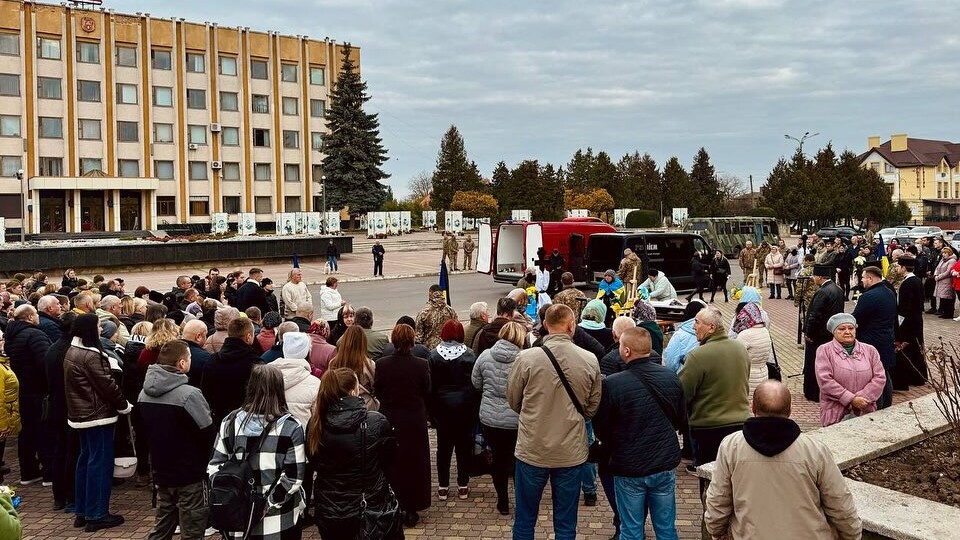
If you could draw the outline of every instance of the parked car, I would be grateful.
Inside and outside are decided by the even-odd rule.
[[[835,227],[824,227],[816,232],[817,236],[826,241],[831,241],[838,236],[845,240],[849,241],[852,237],[861,234],[857,230],[852,227],[846,226],[839,226]]]
[[[908,227],[888,227],[880,230],[877,234],[881,236],[885,239],[885,242],[889,242],[889,240],[898,237],[908,235],[911,229]]]
[[[918,226],[913,228],[905,235],[910,237],[917,238],[942,235],[943,233],[942,228],[935,226]]]

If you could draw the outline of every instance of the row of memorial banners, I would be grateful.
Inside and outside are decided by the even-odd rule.
[[[323,215],[319,212],[290,212],[275,214],[275,227],[276,235],[280,236],[305,234],[307,235],[336,234],[340,232],[341,225],[339,212],[326,212],[326,231],[323,226]],[[236,225],[238,235],[244,236],[257,234],[256,213],[238,213]],[[211,234],[224,234],[230,231],[229,215],[225,213],[212,213],[211,218]]]

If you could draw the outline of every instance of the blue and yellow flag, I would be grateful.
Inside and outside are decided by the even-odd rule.
[[[451,306],[450,288],[449,277],[447,267],[445,260],[442,260],[440,266],[440,272],[438,284],[443,292],[447,304]]]
[[[876,249],[876,255],[881,265],[882,272],[885,278],[886,277],[890,264],[888,259],[886,255],[885,246],[882,235],[878,235],[878,245]]]

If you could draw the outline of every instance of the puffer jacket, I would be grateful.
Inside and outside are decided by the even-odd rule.
[[[472,373],[472,383],[482,394],[480,406],[479,418],[481,423],[490,427],[505,429],[518,429],[519,419],[519,414],[511,409],[507,401],[506,394],[507,385],[516,355],[520,352],[520,348],[511,342],[500,339],[492,347],[481,354],[474,365]]]
[[[772,342],[770,333],[766,327],[761,325],[757,325],[740,332],[737,337],[737,341],[741,342],[747,350],[750,362],[750,371],[748,387],[748,398],[752,399],[753,393],[759,384],[768,378],[767,362],[772,360]]]
[[[683,368],[687,353],[699,346],[699,342],[696,337],[693,327],[694,323],[694,319],[690,319],[681,323],[663,351],[663,357],[664,365],[677,373]]]
[[[22,320],[13,320],[8,324],[4,334],[5,342],[4,349],[10,361],[10,365],[19,380],[21,395],[27,396],[42,395],[47,393],[46,376],[43,361],[51,344],[50,338],[37,326]]]
[[[956,257],[952,256],[950,258],[941,260],[934,270],[935,288],[935,297],[942,299],[951,299],[955,297],[955,292],[954,281],[957,281],[952,275],[953,268],[957,261]]]
[[[16,376],[10,367],[6,358],[0,358],[0,433],[10,437],[15,437],[19,434],[21,426],[19,408],[19,384]]]
[[[592,420],[597,437],[610,449],[610,473],[616,476],[640,477],[675,469],[680,461],[680,449],[676,432],[686,430],[686,415],[684,395],[680,381],[675,372],[648,359],[634,359],[628,363],[625,370],[603,379],[599,410]],[[638,376],[642,376],[653,390],[660,395],[669,411],[664,411]]]
[[[124,397],[119,387],[111,374],[111,368],[107,356],[94,348],[84,346],[78,338],[74,338],[64,360],[64,374],[68,421],[68,425],[77,430],[116,423],[119,414],[129,414],[132,410],[132,406]]]
[[[308,424],[320,386],[320,380],[311,374],[311,367],[307,360],[294,358],[280,358],[270,363],[272,367],[279,368],[283,376],[285,396],[289,412],[304,426]]]
[[[322,421],[321,445],[318,454],[310,456],[311,470],[318,472],[314,487],[315,516],[320,533],[323,537],[337,530],[345,516],[354,516],[361,505],[361,490],[366,498],[368,510],[382,510],[395,499],[386,477],[386,470],[394,460],[397,446],[389,421],[379,412],[367,411],[361,397],[348,396],[342,398],[327,410]],[[366,422],[366,434],[361,433],[361,425]],[[366,447],[361,446],[365,437]],[[357,538],[368,538],[364,535]]]

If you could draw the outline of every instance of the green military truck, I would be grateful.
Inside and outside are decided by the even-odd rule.
[[[682,230],[702,235],[714,249],[719,250],[728,258],[736,257],[747,241],[752,241],[756,247],[764,240],[773,245],[780,241],[779,226],[775,218],[765,217],[736,216],[732,217],[700,217],[688,218]]]

